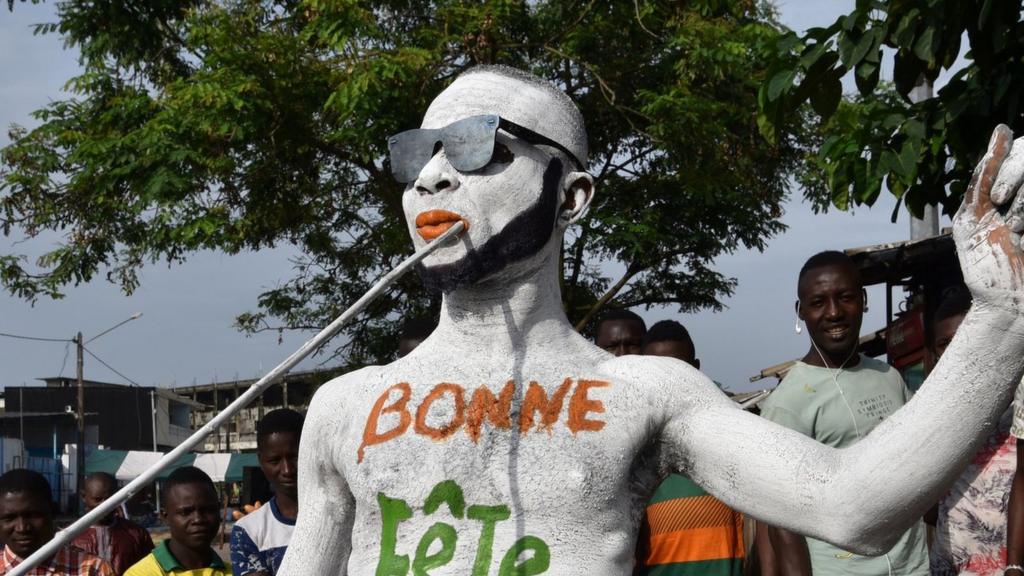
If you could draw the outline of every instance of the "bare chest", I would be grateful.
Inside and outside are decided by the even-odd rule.
[[[531,573],[541,573],[542,566],[557,566],[569,559],[567,548],[594,545],[593,537],[630,541],[634,514],[629,479],[637,450],[645,441],[645,426],[638,426],[636,402],[620,383],[593,371],[573,370],[526,374],[440,374],[428,376],[382,372],[371,382],[360,383],[346,403],[348,425],[339,440],[338,464],[355,499],[357,510],[353,535],[353,557],[379,567],[414,562],[438,562],[452,552],[451,560],[442,566],[463,574],[467,565],[490,564],[496,573],[519,566]]]

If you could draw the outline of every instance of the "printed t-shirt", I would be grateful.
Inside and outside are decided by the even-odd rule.
[[[1024,439],[1024,379],[1022,379],[1016,390],[1014,400],[1011,406],[1013,413],[1011,424],[1010,435],[1017,439]]]
[[[131,521],[116,516],[110,526],[98,525],[91,526],[81,534],[73,541],[73,545],[84,551],[102,558],[110,563],[116,574],[122,574],[130,567],[147,555],[154,547],[151,537],[146,529]]]
[[[762,416],[832,447],[841,448],[851,446],[909,400],[910,394],[898,372],[886,363],[861,355],[858,365],[839,371],[797,362],[762,406]],[[929,576],[929,566],[925,527],[919,521],[904,533],[888,553],[877,557],[862,556],[845,551],[828,543],[811,538],[806,538],[814,576],[848,575],[855,576],[885,576],[891,573],[895,576]]]
[[[66,546],[58,551],[53,557],[28,571],[26,576],[115,576],[114,571],[107,562],[96,556],[80,550],[72,546]],[[0,557],[0,574],[6,574],[16,566],[22,563],[24,559],[20,558],[5,546]]]
[[[672,474],[660,484],[646,508],[641,530],[640,559],[642,566],[639,574],[646,576],[678,576],[682,575],[719,576],[741,576],[744,551],[742,534],[743,522],[742,516],[706,492],[687,477]]]
[[[992,576],[1003,574],[1006,561],[1006,511],[1016,467],[1016,440],[1010,433],[1011,424],[1014,419],[1014,410],[1012,406],[1005,412],[996,429],[977,452],[965,471],[956,481],[948,494],[940,501],[934,539],[931,552],[931,564],[932,576]]]
[[[168,546],[169,540],[163,540],[152,552],[130,568],[124,576],[163,576],[172,574],[178,576],[230,576],[230,571],[224,564],[217,553],[211,548],[210,553],[211,561],[209,566],[191,570],[183,568],[171,552]]]
[[[241,576],[252,573],[264,572],[272,575],[276,574],[282,562],[294,529],[295,520],[284,517],[277,506],[276,497],[270,499],[267,504],[239,519],[233,527],[231,537],[231,562],[234,576]]]

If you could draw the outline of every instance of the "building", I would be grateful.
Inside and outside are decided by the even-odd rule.
[[[27,467],[43,473],[54,487],[55,497],[63,509],[75,509],[75,481],[77,470],[76,449],[78,441],[77,380],[69,377],[42,378],[46,386],[7,386],[4,390],[4,412],[0,421],[0,437],[21,441],[18,449],[23,453],[3,458],[4,472],[9,467]],[[99,447],[121,450],[169,450],[190,436],[191,411],[204,406],[163,388],[131,386],[84,380],[85,442],[86,452]]]
[[[276,408],[290,408],[304,413],[318,387],[343,372],[339,367],[331,369],[294,372],[285,375],[282,381],[267,388],[257,400],[234,415],[227,424],[208,436],[200,450],[206,452],[222,452],[256,450],[256,424],[263,414]],[[207,423],[249,388],[257,379],[236,380],[173,388],[175,394],[191,399],[196,406],[203,406],[192,412],[191,429],[196,430]]]
[[[201,404],[163,388],[131,386],[84,380],[84,394],[86,445],[123,450],[154,450],[165,451],[173,448],[190,435],[191,410],[204,408]],[[22,439],[27,450],[77,443],[77,381],[69,377],[41,378],[47,385],[31,387],[7,386],[4,391],[5,409],[3,420],[3,436]]]

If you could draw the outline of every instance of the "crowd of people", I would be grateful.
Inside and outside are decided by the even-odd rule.
[[[981,576],[1024,573],[1024,474],[1017,474],[1016,442],[1024,435],[1024,410],[1016,400],[1005,412],[989,438],[947,494],[926,517],[906,531],[891,550],[877,557],[861,556],[776,527],[750,521],[746,531],[738,515],[683,477],[672,475],[664,480],[647,506],[638,541],[638,573],[652,575],[838,575]],[[796,332],[808,332],[809,348],[760,407],[761,416],[830,446],[847,447],[857,442],[910,399],[911,393],[894,367],[859,352],[859,334],[868,299],[857,268],[845,253],[828,251],[813,255],[799,271]],[[596,344],[613,354],[670,355],[699,368],[695,346],[686,329],[674,321],[662,321],[646,330],[642,318],[626,310],[607,314],[596,330]],[[935,311],[930,346],[936,359],[941,357],[970,308],[971,298],[965,287],[953,287]]]
[[[998,422],[988,440],[944,498],[885,554],[873,557],[859,556],[826,543],[747,519],[682,475],[672,474],[660,480],[645,509],[637,537],[636,575],[776,576],[805,575],[921,576],[1024,574],[1024,478],[1016,457],[1018,439],[1024,437],[1024,409],[1015,402]],[[211,477],[196,467],[177,468],[163,484],[162,517],[169,534],[155,546],[150,533],[115,510],[28,574],[119,575],[274,576],[281,564],[299,512],[297,462],[304,415],[290,409],[269,411],[256,426],[259,464],[275,494],[265,505],[236,521],[231,532],[229,563],[212,547],[222,525],[218,492]],[[824,444],[842,448],[856,443],[909,400],[911,393],[894,367],[859,352],[859,333],[868,302],[858,270],[845,253],[829,251],[810,257],[797,276],[796,332],[806,331],[810,347],[760,407],[761,416]],[[17,468],[0,476],[0,574],[4,574],[53,538],[56,532],[49,482],[39,473]],[[665,319],[647,328],[643,319],[632,311],[615,309],[601,316],[594,329],[595,345],[616,356],[635,354],[672,357],[700,369],[696,345],[684,325]],[[929,345],[935,357],[940,358],[972,305],[967,289],[951,289],[934,312]],[[111,497],[118,487],[113,475],[96,473],[87,477],[81,495],[86,513]],[[429,336],[434,324],[412,319],[404,324],[397,354],[404,357]]]
[[[213,545],[220,531],[222,521],[220,496],[212,479],[201,469],[191,466],[176,468],[163,484],[161,517],[167,528],[167,537],[155,545],[149,531],[128,519],[117,509],[76,537],[72,543],[30,571],[29,575],[108,576],[155,576],[159,575],[220,576],[237,575],[270,576],[276,573],[286,550],[298,511],[297,462],[303,415],[293,410],[282,409],[269,412],[257,424],[257,450],[260,467],[275,493],[266,505],[236,521],[231,533],[230,564],[225,562]],[[44,476],[32,470],[14,469],[0,476],[0,540],[5,544],[0,560],[0,574],[5,574],[52,539],[56,533],[50,485]],[[114,477],[103,471],[87,476],[81,495],[85,513],[89,512],[114,494],[118,485]]]

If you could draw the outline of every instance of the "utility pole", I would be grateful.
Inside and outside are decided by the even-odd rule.
[[[921,219],[910,215],[910,240],[921,240],[939,235],[939,214],[937,205],[929,205],[924,207]],[[909,95],[911,102],[915,104],[933,98],[933,87],[931,82],[922,76]]]
[[[76,375],[77,385],[77,408],[76,487],[79,495],[84,487],[85,459],[85,408],[83,366],[84,341],[82,333],[79,331],[73,341],[76,345],[77,359]],[[141,311],[90,338],[89,343],[125,324],[142,316]],[[82,511],[80,498],[76,498],[80,503],[80,511]]]
[[[156,422],[157,418],[157,412],[155,396],[155,387],[150,391],[151,401],[151,411],[152,433],[152,444],[153,452],[158,452],[157,437],[157,426]],[[154,481],[155,499],[155,506],[158,517],[160,513],[160,496],[159,483]]]
[[[80,494],[84,487],[85,453],[85,419],[83,369],[83,354],[84,346],[82,334],[79,330],[75,339],[77,354],[76,372],[77,386],[77,424],[76,469],[76,491]],[[83,504],[79,503],[80,511]]]

